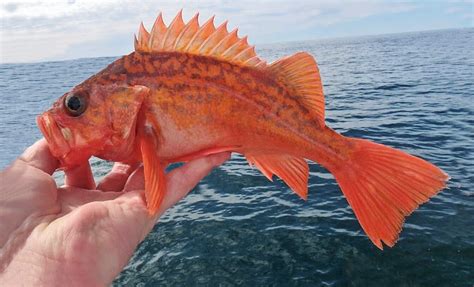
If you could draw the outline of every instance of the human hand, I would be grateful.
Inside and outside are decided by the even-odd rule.
[[[191,161],[167,174],[167,190],[162,206],[156,215],[152,217],[148,214],[144,200],[144,186],[143,169],[116,163],[111,171],[96,188],[89,163],[65,172],[65,186],[58,188],[51,175],[58,167],[58,162],[50,153],[46,141],[42,139],[26,150],[23,155],[8,168],[0,173],[0,281],[4,286],[17,285],[35,285],[100,286],[110,284],[128,262],[137,246],[152,229],[157,219],[169,208],[182,198],[204,177],[214,168],[229,158],[229,152],[205,157]]]

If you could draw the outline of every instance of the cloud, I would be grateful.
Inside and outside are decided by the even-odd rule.
[[[469,21],[471,24],[471,26],[473,26],[474,14],[474,1],[472,0],[451,0],[445,11],[448,14],[453,14],[449,16],[451,17],[454,15],[458,15],[462,19]]]
[[[184,16],[188,19],[199,10],[201,23],[214,13],[218,22],[229,19],[230,23],[229,28],[239,27],[241,35],[249,34],[251,42],[258,43],[306,39],[313,37],[308,31],[372,16],[413,10],[417,6],[412,2],[400,2],[368,0],[364,1],[275,1],[241,1],[215,0],[184,2],[186,1],[134,1],[130,0],[108,1],[87,0],[65,1],[52,0],[48,1],[6,1],[0,5],[0,15],[2,22],[0,45],[1,62],[24,62],[83,57],[108,56],[128,53],[132,48],[132,36],[142,19],[149,28],[160,10],[164,12],[165,20],[169,23],[179,9],[184,7]]]

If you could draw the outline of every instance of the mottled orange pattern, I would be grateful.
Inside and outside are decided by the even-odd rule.
[[[143,54],[135,52],[119,61],[116,65],[120,65],[127,76],[127,83],[131,85],[143,85],[150,88],[150,97],[144,102],[145,110],[156,118],[163,132],[159,150],[162,158],[172,161],[186,154],[192,154],[198,151],[223,146],[241,146],[238,151],[257,150],[267,153],[284,152],[308,158],[316,158],[315,143],[329,145],[321,153],[319,162],[327,158],[326,154],[332,151],[331,147],[341,147],[343,143],[337,141],[332,131],[319,123],[315,116],[291,94],[285,86],[274,79],[270,73],[264,70],[229,63],[208,57],[177,53]],[[153,62],[154,73],[149,73],[146,66]]]

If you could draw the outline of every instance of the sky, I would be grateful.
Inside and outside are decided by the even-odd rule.
[[[321,0],[269,1],[210,0],[200,1],[150,1],[118,0],[114,1],[84,0],[44,1],[22,0],[2,0],[0,4],[0,63],[37,62],[101,56],[115,56],[127,54],[133,50],[133,36],[137,31],[141,20],[149,30],[159,12],[163,12],[165,23],[169,23],[181,8],[185,21],[189,20],[196,12],[200,13],[200,23],[204,23],[211,15],[216,15],[216,24],[229,19],[229,30],[239,27],[239,36],[248,35],[250,44],[269,43],[364,35],[456,28],[474,28],[474,0],[463,1],[459,0],[421,0],[389,1],[384,0],[344,1]]]

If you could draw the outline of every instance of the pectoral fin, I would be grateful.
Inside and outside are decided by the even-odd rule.
[[[145,130],[142,134],[140,141],[140,146],[144,168],[145,184],[145,196],[149,213],[152,215],[156,214],[160,206],[163,201],[166,190],[166,179],[164,171],[164,167],[160,161],[160,159],[157,154],[157,148],[153,133],[150,131]]]

